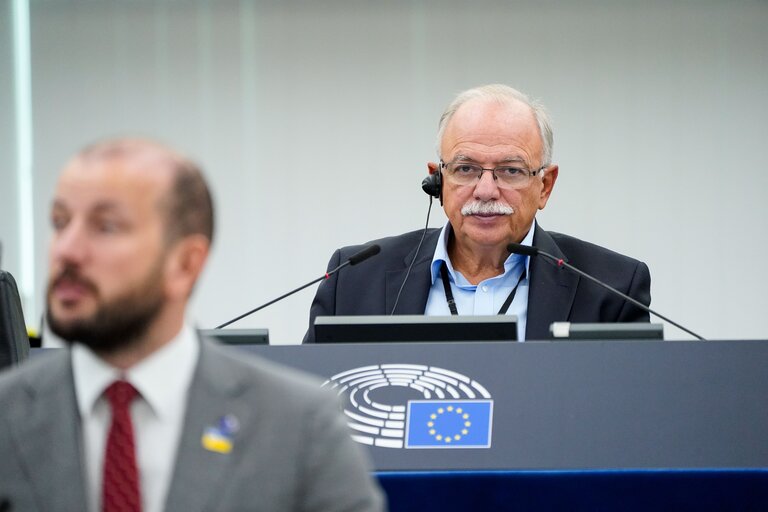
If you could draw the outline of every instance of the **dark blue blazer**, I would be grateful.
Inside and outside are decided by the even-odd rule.
[[[414,255],[423,229],[397,236],[380,239],[365,244],[341,248],[335,251],[328,265],[328,269],[334,268],[365,246],[376,242],[381,248],[380,254],[356,266],[347,267],[323,282],[318,289],[310,310],[309,328],[304,338],[303,343],[314,343],[314,319],[318,316],[349,315],[383,315],[391,313],[398,292]],[[603,288],[541,257],[531,259],[526,336],[526,340],[549,339],[549,325],[556,321],[585,322],[622,322],[649,321],[648,313],[609,292]],[[644,263],[593,244],[562,234],[546,231],[537,225],[534,234],[533,245],[546,252],[563,259],[581,270],[594,276],[646,305],[650,304],[650,275],[648,267]],[[439,236],[440,229],[429,229],[396,307],[395,314],[424,314],[431,284],[430,265]]]

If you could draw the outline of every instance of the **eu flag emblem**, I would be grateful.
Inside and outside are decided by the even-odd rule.
[[[493,400],[415,400],[408,402],[406,435],[405,448],[489,448],[491,444],[491,433]]]

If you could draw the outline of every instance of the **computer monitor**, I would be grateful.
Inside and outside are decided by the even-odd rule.
[[[382,315],[371,315],[367,316],[320,316],[315,319],[315,343],[407,342],[517,341],[517,317],[512,315],[465,316]]]
[[[257,328],[253,329],[200,329],[201,336],[212,338],[224,344],[233,345],[264,344],[269,344],[269,336],[268,329],[264,328]]]

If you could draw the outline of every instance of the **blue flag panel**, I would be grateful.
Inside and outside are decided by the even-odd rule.
[[[415,400],[408,402],[406,433],[406,448],[489,448],[491,444],[492,408],[493,400]]]

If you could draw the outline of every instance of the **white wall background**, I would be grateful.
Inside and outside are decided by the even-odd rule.
[[[191,311],[201,327],[211,327],[322,274],[334,248],[422,227],[428,200],[418,186],[434,153],[434,135],[440,112],[457,92],[475,85],[502,81],[541,99],[549,108],[555,124],[555,158],[562,171],[551,202],[538,219],[545,228],[575,235],[647,261],[652,273],[653,307],[709,338],[768,338],[768,269],[764,262],[768,249],[768,178],[764,153],[768,139],[768,2],[696,0],[481,1],[213,1],[31,0],[31,28],[35,212],[36,294],[26,298],[27,323],[35,325],[43,307],[49,203],[58,171],[68,157],[87,142],[109,135],[136,133],[158,137],[198,159],[207,171],[218,207],[216,246]],[[13,93],[5,78],[11,68],[8,48],[0,49],[0,167],[0,237],[6,244],[4,267],[18,272],[18,231],[12,195],[15,185],[12,122],[7,121]],[[242,327],[269,327],[273,341],[297,343],[305,330],[314,287],[238,323]],[[9,0],[1,0],[2,45],[7,43]],[[682,331],[666,326],[667,338],[688,338]],[[438,209],[430,225],[441,226],[446,218]]]

